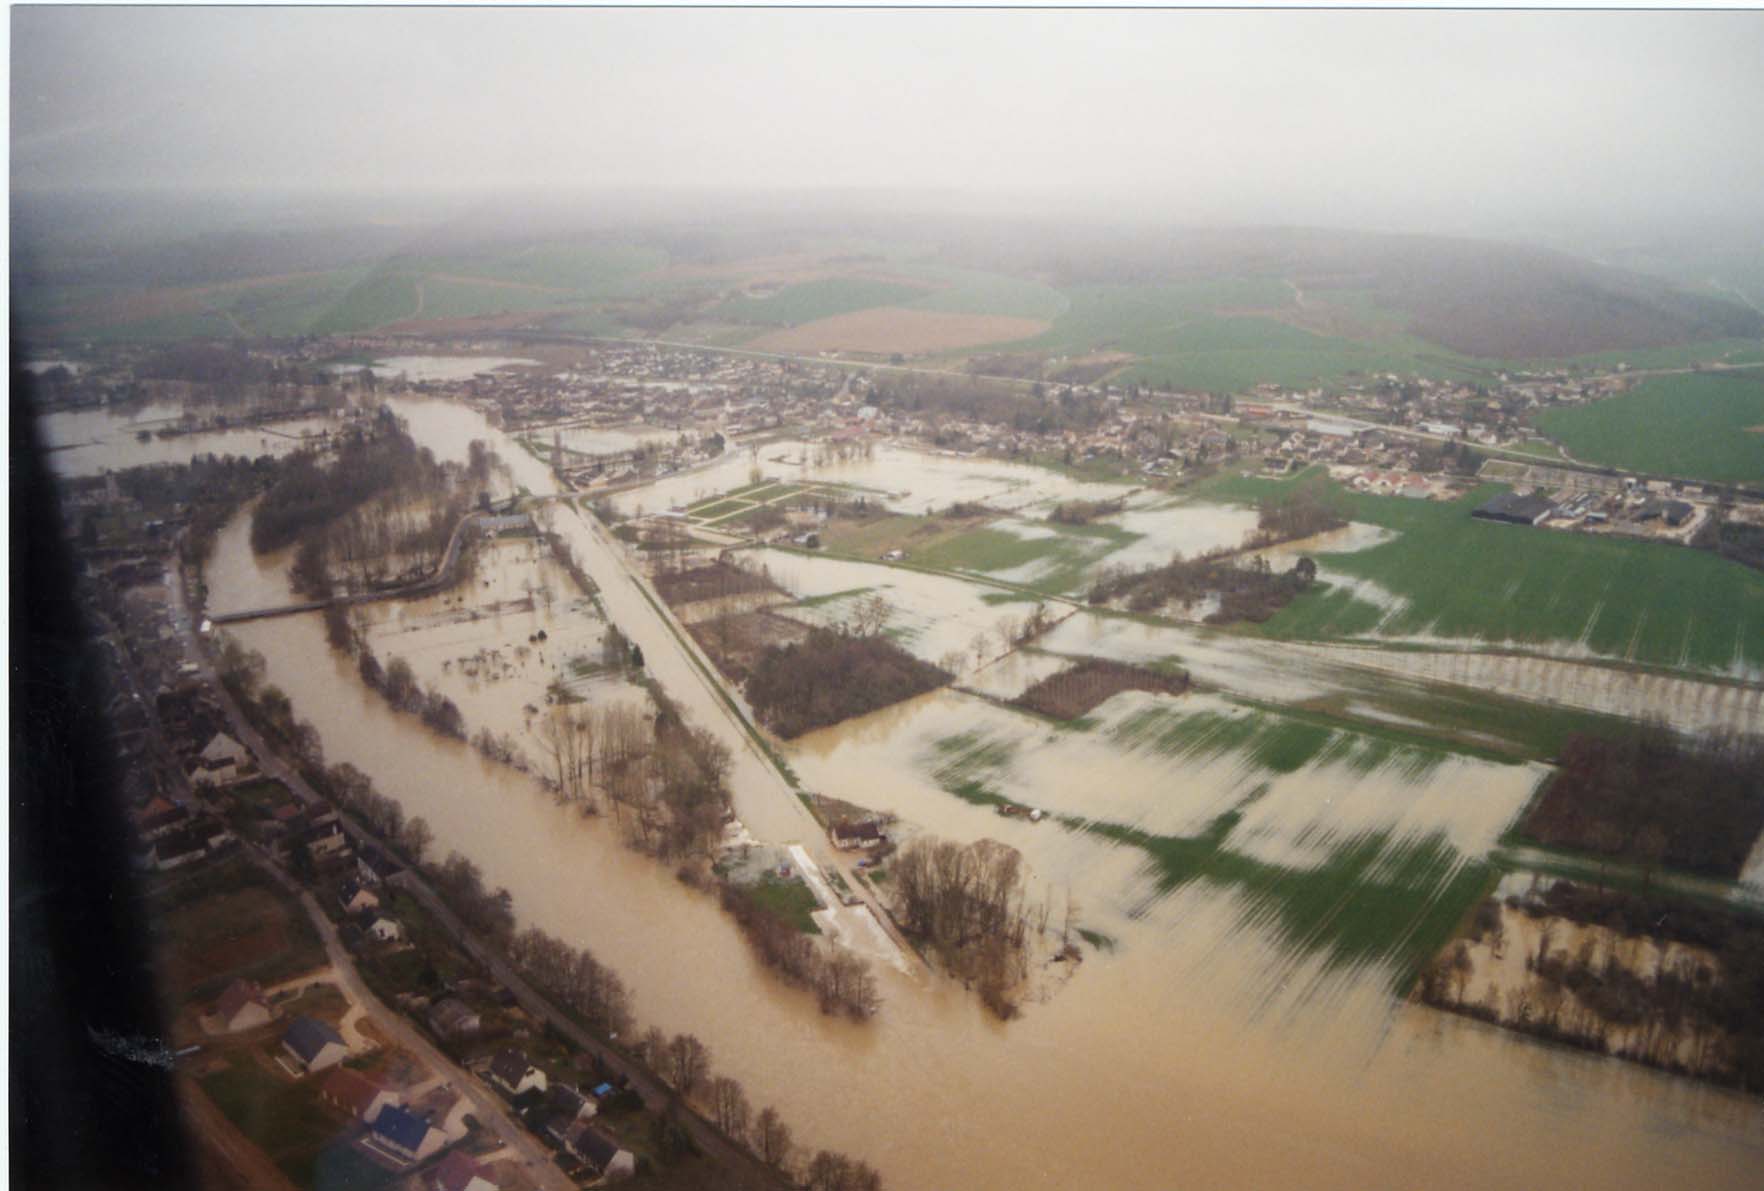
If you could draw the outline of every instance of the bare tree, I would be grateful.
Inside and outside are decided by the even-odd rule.
[[[753,1140],[756,1152],[763,1162],[775,1169],[782,1168],[789,1159],[794,1147],[791,1130],[783,1121],[775,1108],[768,1106],[760,1112],[755,1124]]]
[[[723,1133],[738,1142],[744,1142],[747,1136],[751,1112],[749,1103],[740,1081],[728,1076],[719,1076],[711,1081],[711,1093],[716,1123]]]
[[[699,1084],[707,1077],[710,1063],[710,1052],[703,1042],[690,1033],[675,1036],[668,1045],[667,1064],[669,1080],[682,1096],[689,1097]]]

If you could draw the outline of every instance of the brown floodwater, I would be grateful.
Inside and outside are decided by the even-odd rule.
[[[513,894],[519,918],[592,949],[628,980],[642,1022],[696,1033],[711,1046],[716,1069],[741,1079],[757,1105],[776,1104],[806,1146],[840,1148],[875,1164],[895,1188],[1594,1186],[1758,1187],[1764,1166],[1764,1117],[1758,1102],[1607,1060],[1534,1044],[1481,1025],[1393,1001],[1377,973],[1322,975],[1311,958],[1288,962],[1284,976],[1317,991],[1273,1004],[1262,994],[1281,944],[1244,920],[1231,895],[1190,886],[1143,915],[1108,910],[1140,879],[1136,854],[1067,832],[1056,848],[1052,825],[1023,826],[955,801],[936,827],[954,838],[1021,831],[1032,864],[1065,867],[1088,921],[1105,921],[1119,947],[1090,955],[1063,990],[1007,1026],[990,1021],[971,994],[937,977],[879,972],[885,1003],[878,1020],[862,1027],[820,1016],[811,1000],[761,971],[711,899],[683,888],[666,868],[625,851],[611,826],[556,805],[531,781],[388,710],[325,645],[319,619],[311,615],[237,625],[238,638],[266,655],[269,677],[319,729],[330,761],[351,761],[434,829],[439,853],[457,848]],[[657,675],[697,723],[732,731],[685,655],[640,614],[641,592],[607,569],[615,547],[561,509],[558,523],[583,556],[613,619],[636,634]],[[549,490],[543,471],[458,405],[400,402],[422,442],[457,458],[469,437],[490,438],[533,491]],[[857,723],[848,734],[876,764],[860,774],[838,765],[824,774],[899,800],[932,798],[909,756],[888,757],[886,724]],[[808,835],[752,761],[735,772],[738,808],[762,838]],[[272,587],[232,526],[217,545],[214,587],[243,597]],[[1063,795],[1080,801],[1093,777],[1077,771]],[[1474,798],[1481,780],[1468,771],[1460,788]],[[800,749],[832,756],[834,740]],[[915,705],[881,716],[927,714]]]

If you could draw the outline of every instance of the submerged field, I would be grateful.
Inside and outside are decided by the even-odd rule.
[[[954,691],[942,693],[803,740],[793,761],[809,780],[836,782],[841,797],[894,811],[909,823],[940,834],[992,835],[1024,850],[1038,881],[1077,888],[1088,922],[1106,936],[1151,924],[1171,947],[1219,944],[1203,929],[1189,935],[1183,926],[1201,905],[1228,917],[1238,949],[1260,956],[1267,997],[1284,991],[1283,976],[1305,970],[1305,983],[1362,973],[1390,988],[1402,989],[1493,882],[1487,854],[1527,800],[1544,771],[1537,765],[1497,763],[1243,704],[1223,696],[1122,694],[1067,728]],[[1051,820],[1034,826],[993,813],[1005,802],[1043,809]],[[906,780],[868,776],[884,755],[911,761]]]
[[[1584,406],[1550,410],[1538,416],[1538,425],[1578,459],[1637,471],[1740,484],[1764,484],[1764,369],[1741,373],[1674,376],[1651,379],[1626,393]]]

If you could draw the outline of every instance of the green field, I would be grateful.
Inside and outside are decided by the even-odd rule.
[[[314,321],[310,332],[321,335],[363,330],[416,316],[418,307],[417,278],[412,274],[401,271],[381,271],[368,276],[349,289],[341,298]]]
[[[1372,337],[1364,341],[1316,332],[1247,311],[1296,311],[1294,292],[1282,278],[1244,277],[1165,285],[1083,286],[1069,290],[1070,307],[1046,334],[1018,345],[1075,355],[1102,350],[1128,352],[1141,358],[1119,377],[1156,386],[1239,392],[1266,381],[1295,387],[1335,381],[1350,374],[1397,371],[1452,377],[1470,375],[1479,365],[1403,332],[1400,319],[1370,307],[1361,311],[1347,294],[1355,322],[1365,325]],[[1328,303],[1335,306],[1341,294],[1331,290]]]
[[[1369,603],[1343,587],[1324,584],[1301,596],[1260,628],[1269,636],[1307,638],[1432,636],[1546,647],[1579,644],[1596,653],[1645,665],[1723,671],[1735,666],[1764,667],[1764,574],[1686,547],[1477,521],[1469,511],[1499,489],[1489,485],[1453,503],[1339,493],[1352,519],[1399,531],[1397,539],[1361,552],[1323,556],[1324,569],[1371,581],[1397,599],[1395,608]],[[1233,477],[1208,486],[1209,495],[1248,501],[1284,486],[1284,482]]]
[[[1540,415],[1537,424],[1580,460],[1644,472],[1742,484],[1764,483],[1764,369],[1735,374],[1693,374],[1650,379],[1626,393],[1584,406],[1549,410]]]
[[[728,300],[708,314],[712,319],[773,325],[795,325],[837,315],[879,306],[902,305],[924,296],[925,291],[918,287],[858,278],[829,278],[789,285],[771,297],[761,298],[742,296]]]
[[[975,270],[933,266],[920,266],[909,271],[945,288],[904,304],[922,310],[1055,320],[1071,308],[1071,300],[1061,291],[1037,281]]]

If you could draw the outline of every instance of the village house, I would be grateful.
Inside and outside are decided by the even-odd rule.
[[[345,882],[338,890],[338,901],[342,909],[347,913],[353,915],[378,908],[380,904],[379,898],[372,890],[353,880]]]
[[[489,1068],[491,1081],[513,1098],[530,1090],[545,1091],[548,1085],[547,1075],[531,1063],[522,1051],[506,1049],[494,1056]]]
[[[543,1100],[527,1113],[527,1123],[531,1129],[561,1147],[567,1147],[571,1135],[579,1123],[598,1113],[598,1104],[567,1084],[553,1084],[546,1089]]]
[[[361,883],[371,886],[380,886],[402,872],[402,867],[375,844],[364,844],[357,856],[357,875]]]
[[[428,1185],[432,1191],[500,1191],[500,1185],[493,1176],[490,1169],[462,1150],[455,1150],[439,1161],[428,1174]]]
[[[319,1087],[322,1098],[368,1124],[373,1124],[385,1108],[402,1105],[403,1097],[401,1093],[358,1071],[340,1066],[331,1070]]]
[[[313,1073],[335,1066],[349,1056],[348,1047],[333,1028],[313,1018],[302,1016],[294,1021],[282,1039],[282,1047],[295,1061],[304,1072]]]
[[[400,1106],[392,1105],[383,1108],[371,1126],[370,1143],[380,1150],[408,1163],[419,1162],[439,1151],[446,1143],[446,1135],[420,1117]]]
[[[217,733],[202,750],[190,775],[191,784],[200,787],[214,787],[228,785],[254,772],[255,767],[248,751],[237,741],[225,733]]]
[[[135,813],[135,820],[138,833],[143,840],[152,841],[162,838],[178,830],[189,822],[191,815],[187,808],[161,797],[155,797]]]
[[[460,1000],[449,997],[437,1002],[428,1012],[428,1021],[431,1028],[439,1037],[452,1039],[474,1035],[482,1029],[481,1017]]]
[[[387,943],[402,941],[404,936],[402,925],[395,919],[385,916],[374,916],[366,928],[367,934],[378,942]]]
[[[269,1023],[274,1017],[273,1011],[258,983],[236,978],[225,990],[215,1004],[213,1013],[224,1031],[230,1033],[256,1028]]]
[[[577,1126],[570,1134],[564,1148],[590,1168],[595,1175],[611,1180],[626,1178],[635,1174],[635,1157],[630,1151],[622,1148],[591,1125],[584,1123]]]

